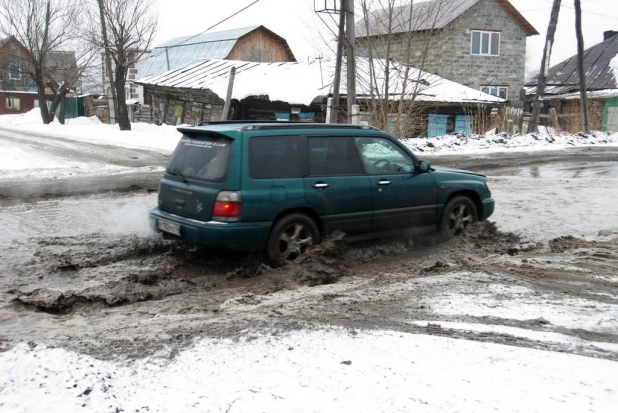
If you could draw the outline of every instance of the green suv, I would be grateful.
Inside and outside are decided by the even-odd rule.
[[[157,207],[150,211],[151,228],[165,236],[204,246],[240,249],[264,249],[268,260],[276,267],[296,258],[310,246],[319,243],[323,235],[338,230],[350,235],[374,232],[388,232],[412,227],[433,226],[443,238],[448,239],[464,231],[469,224],[488,218],[494,211],[494,202],[484,176],[471,172],[431,167],[427,161],[421,161],[393,136],[374,128],[352,125],[246,122],[215,122],[178,129],[183,135],[160,182]]]

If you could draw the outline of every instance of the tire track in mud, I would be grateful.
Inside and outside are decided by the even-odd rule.
[[[492,222],[475,225],[465,236],[443,244],[434,244],[426,238],[400,238],[376,240],[347,245],[341,234],[336,234],[296,262],[281,269],[273,269],[263,264],[260,254],[206,250],[171,241],[133,236],[112,236],[101,234],[16,241],[0,249],[0,258],[13,262],[8,277],[0,277],[3,301],[12,303],[0,307],[0,330],[4,319],[24,317],[35,329],[49,325],[48,314],[70,321],[77,316],[100,326],[86,333],[70,325],[60,331],[72,340],[58,339],[64,345],[105,357],[114,357],[120,354],[141,357],[167,347],[172,336],[173,346],[189,345],[197,336],[233,337],[255,330],[322,328],[326,325],[368,329],[390,329],[493,342],[614,359],[615,354],[589,345],[576,346],[557,343],[548,343],[497,332],[478,332],[459,329],[411,326],[409,320],[462,321],[484,325],[501,325],[562,334],[596,342],[618,343],[617,335],[517,320],[486,317],[437,316],[427,302],[436,288],[421,282],[454,273],[483,273],[491,275],[480,286],[500,282],[526,286],[539,294],[586,299],[608,304],[618,304],[618,280],[610,278],[618,264],[618,242],[615,236],[597,241],[587,241],[570,237],[553,240],[546,245],[524,242],[515,235],[499,232]],[[5,337],[18,341],[20,332],[13,322]],[[41,332],[38,339],[52,339]],[[37,339],[36,333],[25,338]]]
[[[17,302],[51,313],[69,313],[76,307],[98,304],[110,306],[125,305],[140,301],[154,300],[198,289],[206,290],[229,284],[229,280],[244,280],[248,292],[265,293],[295,288],[336,283],[342,277],[355,273],[355,267],[391,256],[396,257],[423,246],[420,238],[397,238],[390,240],[375,240],[350,246],[345,242],[344,234],[334,234],[303,257],[283,268],[273,269],[264,264],[260,254],[209,250],[173,241],[135,236],[114,237],[102,234],[91,234],[86,236],[40,238],[35,241],[16,241],[20,250],[31,250],[32,258],[14,266],[12,279],[20,281],[20,285],[8,288],[8,292],[14,295]],[[492,239],[491,250],[510,248],[510,244],[495,243],[497,231],[492,224],[480,224],[477,237],[481,241]]]

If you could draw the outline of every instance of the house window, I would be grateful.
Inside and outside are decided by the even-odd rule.
[[[22,80],[22,72],[23,72],[21,64],[14,62],[9,62],[8,65],[7,69],[8,75],[8,80],[15,80],[19,81]]]
[[[485,93],[505,99],[509,98],[508,97],[508,87],[500,86],[481,86],[481,90]]]
[[[497,32],[473,30],[471,34],[472,37],[471,42],[471,55],[492,56],[499,56],[500,52],[500,43],[501,33]]]
[[[8,97],[6,99],[6,104],[5,106],[7,111],[21,111],[21,107],[20,98]]]

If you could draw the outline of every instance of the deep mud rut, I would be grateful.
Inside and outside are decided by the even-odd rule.
[[[106,358],[137,358],[157,353],[171,356],[200,337],[237,337],[265,332],[274,334],[291,329],[341,326],[353,329],[386,329],[454,337],[558,351],[618,360],[618,233],[601,234],[595,242],[565,236],[543,244],[525,242],[514,235],[498,232],[492,222],[478,224],[464,237],[433,246],[427,237],[385,239],[348,245],[336,234],[300,261],[278,270],[264,266],[260,255],[208,250],[155,238],[98,234],[83,236],[15,240],[0,247],[0,262],[6,263],[0,281],[0,339],[4,349],[19,341],[45,342]],[[568,314],[561,314],[565,302],[573,310]],[[536,335],[554,335],[560,339],[548,340]]]

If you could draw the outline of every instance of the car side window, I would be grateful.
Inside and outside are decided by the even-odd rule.
[[[271,179],[294,178],[302,177],[303,173],[303,158],[300,137],[280,136],[274,137],[255,137],[250,139],[249,150],[249,174],[251,178],[258,179]]]
[[[415,170],[414,161],[410,156],[401,150],[398,146],[388,139],[376,137],[368,137],[366,138],[355,138],[355,142],[359,152],[367,174],[409,174]]]
[[[360,159],[353,139],[349,137],[308,137],[309,159],[309,176],[316,176],[353,175],[360,175],[364,173]]]

